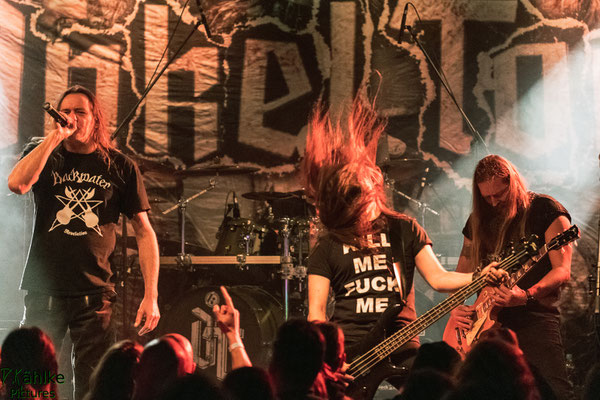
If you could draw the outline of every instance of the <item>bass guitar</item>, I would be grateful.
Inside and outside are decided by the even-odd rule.
[[[465,330],[458,327],[454,318],[450,318],[444,331],[443,340],[458,351],[463,357],[469,352],[473,345],[480,337],[483,332],[489,329],[496,324],[496,317],[500,307],[495,306],[493,299],[494,288],[489,287],[485,287],[478,296],[474,304],[475,310],[472,329]],[[575,224],[571,228],[558,235],[540,249],[537,254],[524,264],[516,271],[510,274],[510,278],[502,284],[511,289],[523,278],[548,251],[558,249],[571,242],[579,238],[579,230]]]
[[[397,331],[367,351],[352,359],[347,371],[354,379],[346,390],[346,394],[355,399],[372,399],[378,387],[382,381],[394,375],[404,377],[409,371],[405,368],[399,368],[391,362],[390,357],[395,351],[404,345],[438,320],[488,285],[485,274],[476,278],[469,284],[458,290],[443,301],[426,312],[418,318]],[[495,267],[511,273],[517,270],[539,252],[538,239],[537,235],[531,235],[528,240],[522,240],[520,244],[510,249],[510,253]],[[377,332],[371,332],[366,336],[364,343],[372,342],[376,339],[380,340],[384,330],[379,328],[380,336],[376,338]],[[568,230],[578,232],[578,228],[574,225]],[[355,347],[368,348],[362,343]],[[563,239],[557,239],[558,243]]]

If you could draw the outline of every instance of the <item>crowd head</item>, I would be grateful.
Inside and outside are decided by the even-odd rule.
[[[279,329],[273,347],[273,353],[269,369],[277,395],[281,398],[285,398],[292,394],[305,393],[309,390],[322,367],[324,356],[324,338],[320,331],[313,323],[300,319],[293,319],[285,322]]]
[[[193,372],[195,368],[191,346],[186,338],[178,334],[169,334],[153,340],[145,346],[140,358],[136,374],[136,386],[133,398],[137,400],[146,400],[159,399],[176,380]]]
[[[256,366],[235,369],[226,376],[221,387],[213,379],[196,370],[190,341],[178,333],[168,334],[151,341],[143,348],[134,341],[126,340],[116,343],[106,352],[93,374],[85,400],[181,400],[201,398],[219,400],[227,398],[235,400],[255,399],[262,400],[308,398],[325,398],[348,399],[344,396],[345,384],[323,390],[319,388],[321,379],[332,379],[334,373],[341,373],[345,359],[343,333],[336,324],[328,322],[315,323],[300,319],[291,319],[282,324],[273,343],[273,353],[268,372]],[[455,350],[443,342],[423,344],[417,354],[399,399],[437,399],[459,400],[472,398],[537,400],[541,397],[536,380],[516,340],[513,332],[505,328],[489,330],[473,347],[463,361]],[[0,351],[0,367],[3,371],[20,369],[33,372],[59,374],[53,344],[46,334],[37,327],[15,329],[6,338]],[[9,398],[10,391],[16,388],[14,379],[4,379],[0,398]],[[36,391],[45,390],[57,392],[56,385],[37,385],[21,386]],[[598,366],[588,378],[590,388],[597,386]]]
[[[127,400],[131,399],[134,389],[134,385],[135,373],[143,348],[140,344],[130,340],[125,340],[117,343],[109,348],[100,361],[97,367],[91,377],[90,388],[84,400]]]
[[[24,371],[30,375],[47,376],[48,374],[56,376],[58,372],[58,365],[54,346],[49,336],[37,327],[22,327],[9,333],[2,345],[0,352],[0,366],[3,394],[9,399],[15,393],[23,390],[37,393],[45,391],[53,393],[57,397],[58,389],[56,379],[49,382],[45,379],[38,382],[28,383],[24,381],[24,373],[17,376],[16,371]]]

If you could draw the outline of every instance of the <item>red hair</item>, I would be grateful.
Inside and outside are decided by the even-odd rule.
[[[330,112],[324,110],[322,103],[316,105],[310,121],[305,153],[302,165],[303,184],[308,198],[314,201],[321,222],[328,232],[343,243],[361,247],[366,244],[364,238],[366,234],[373,233],[376,229],[366,210],[374,203],[384,215],[396,216],[400,215],[387,207],[383,174],[375,162],[378,139],[385,128],[385,124],[370,104],[365,104],[358,95],[352,103],[344,125],[339,118],[334,122]]]

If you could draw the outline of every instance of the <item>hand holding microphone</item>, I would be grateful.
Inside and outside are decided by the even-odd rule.
[[[68,127],[69,123],[68,119],[62,114],[55,109],[50,103],[46,102],[42,107],[59,125],[63,127]]]
[[[71,123],[68,118],[62,113],[55,109],[50,103],[46,102],[42,107],[59,125],[58,129],[63,139],[73,134],[77,127],[76,121]]]

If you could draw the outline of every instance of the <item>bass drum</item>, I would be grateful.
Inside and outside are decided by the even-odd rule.
[[[161,335],[168,333],[180,333],[189,339],[192,345],[196,364],[207,374],[222,380],[231,369],[231,363],[226,336],[220,332],[212,313],[212,309],[215,304],[225,304],[218,286],[196,288],[181,297],[170,307],[165,307],[159,330]],[[279,327],[284,321],[283,309],[279,301],[262,289],[254,286],[232,286],[227,288],[235,306],[240,311],[240,319],[241,335],[247,352],[253,365],[267,368],[272,352],[272,345]]]

